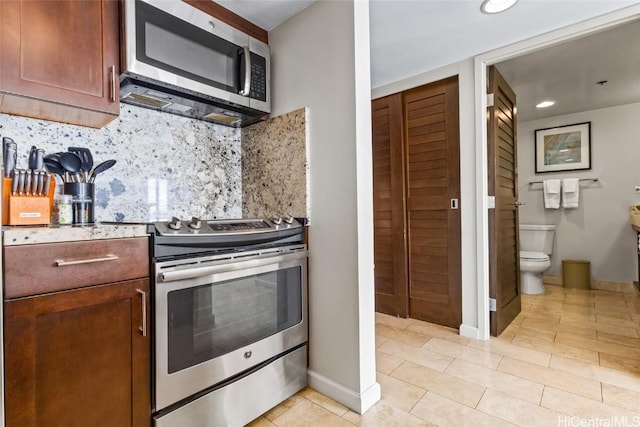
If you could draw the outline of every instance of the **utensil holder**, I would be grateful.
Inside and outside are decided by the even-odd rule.
[[[92,183],[65,183],[63,188],[64,194],[71,195],[72,197],[74,225],[75,224],[85,225],[94,223],[94,213],[95,185]]]

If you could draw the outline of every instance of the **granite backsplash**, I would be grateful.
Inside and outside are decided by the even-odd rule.
[[[306,154],[306,134],[307,110],[303,108],[242,129],[242,176],[243,198],[242,214],[246,217],[271,217],[278,214],[288,214],[297,217],[308,217],[307,192],[307,172],[308,164]]]
[[[26,168],[29,149],[33,145],[45,149],[46,154],[65,150],[71,146],[90,148],[95,164],[108,159],[116,159],[116,165],[96,178],[95,217],[97,221],[144,222],[177,217],[188,218],[193,215],[205,218],[239,218],[242,214],[241,149],[240,130],[124,104],[121,104],[120,117],[101,129],[96,129],[10,115],[0,114],[0,135],[13,138],[18,145],[18,168]]]
[[[33,145],[44,149],[46,153],[65,151],[72,146],[90,148],[95,164],[108,159],[116,159],[116,165],[96,178],[95,220],[99,221],[144,222],[167,219],[173,216],[188,218],[195,215],[206,219],[217,218],[262,217],[280,213],[288,213],[295,216],[307,216],[306,109],[301,109],[240,130],[121,103],[120,117],[101,129],[96,129],[4,114],[0,114],[0,135],[14,139],[18,145],[18,168],[26,168],[29,149]]]

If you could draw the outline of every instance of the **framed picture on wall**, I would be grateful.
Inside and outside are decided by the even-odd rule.
[[[535,172],[537,173],[580,170],[586,170],[591,169],[590,126],[590,122],[581,123],[543,129],[535,130]]]

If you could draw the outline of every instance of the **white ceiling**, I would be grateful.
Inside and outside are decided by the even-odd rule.
[[[640,3],[636,0],[520,0],[514,7],[500,14],[486,15],[480,12],[481,0],[370,0],[371,46],[371,76],[373,89],[378,87],[554,30],[626,7]],[[519,105],[519,120],[524,121],[536,118],[640,101],[640,29],[635,25],[627,30],[615,29],[605,34],[590,37],[507,61],[498,66],[517,93]],[[220,4],[267,30],[273,29],[311,4],[315,0],[215,0]],[[543,96],[552,96],[558,104],[545,111],[536,112],[529,106]],[[594,84],[600,80],[610,80],[603,88]]]
[[[268,31],[272,30],[285,21],[300,12],[316,0],[213,0],[256,25]]]
[[[480,12],[481,0],[370,0],[372,87],[377,87],[486,52],[634,4],[639,1],[611,0],[521,0],[514,6],[501,14],[487,15]]]
[[[509,83],[517,95],[519,122],[631,103],[640,101],[640,21],[634,21],[629,23],[497,64],[498,69]],[[544,100],[552,100],[556,102],[554,106],[537,110],[534,105]],[[596,82],[607,80],[606,84],[600,85]]]

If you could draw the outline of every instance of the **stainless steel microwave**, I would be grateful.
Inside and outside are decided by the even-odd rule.
[[[121,55],[120,96],[122,102],[180,115],[238,127],[262,120],[270,111],[270,53],[268,45],[181,1],[153,0],[124,0],[123,5],[123,31]]]

